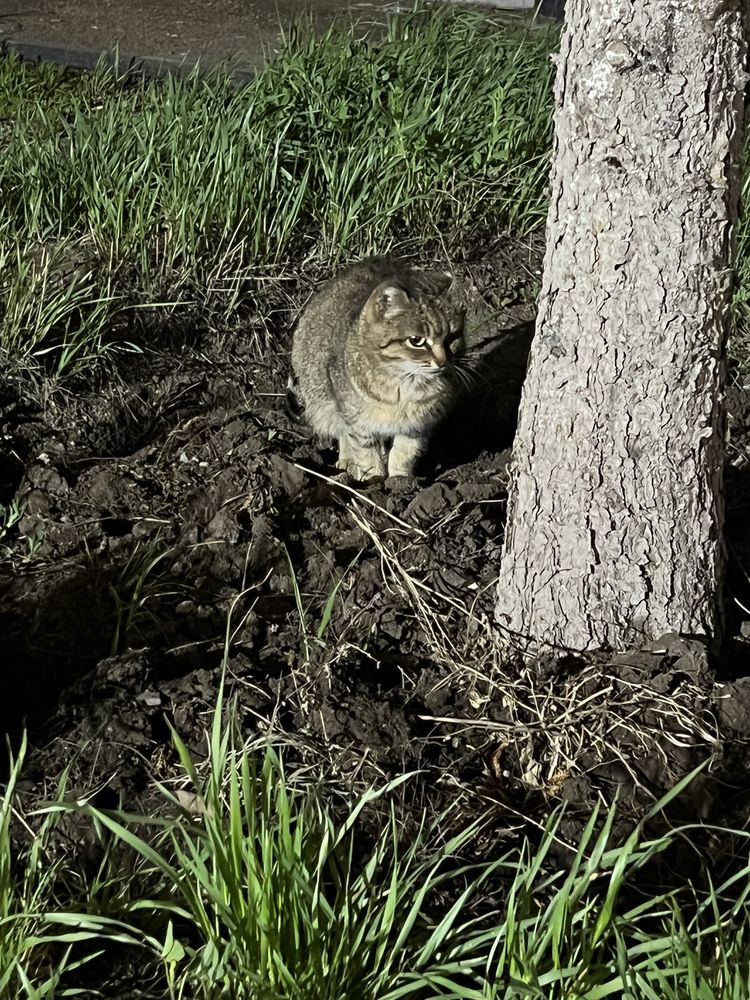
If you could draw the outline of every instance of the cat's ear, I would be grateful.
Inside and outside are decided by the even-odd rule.
[[[453,276],[445,272],[439,271],[421,271],[415,273],[416,282],[419,288],[427,294],[437,298],[446,292],[453,282]]]
[[[377,287],[368,300],[365,306],[366,313],[370,318],[381,321],[392,319],[409,311],[411,307],[411,302],[407,293],[402,287],[389,283],[383,283]]]

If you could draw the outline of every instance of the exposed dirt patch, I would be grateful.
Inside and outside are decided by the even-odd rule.
[[[132,809],[173,766],[169,722],[199,756],[225,660],[229,688],[247,732],[281,731],[321,751],[344,780],[365,780],[423,767],[451,773],[442,787],[453,795],[458,784],[495,801],[503,815],[541,815],[559,798],[570,802],[570,834],[595,801],[621,795],[636,815],[701,761],[712,757],[711,769],[680,800],[685,815],[744,823],[747,818],[747,740],[750,735],[750,681],[743,674],[744,641],[738,620],[734,679],[718,682],[699,646],[671,638],[640,654],[545,660],[523,666],[501,651],[492,623],[493,592],[503,533],[507,458],[531,330],[532,311],[518,296],[539,267],[538,248],[515,249],[515,256],[459,266],[476,348],[484,356],[482,387],[439,433],[420,479],[364,486],[333,477],[332,453],[322,452],[283,408],[293,307],[282,319],[287,332],[280,349],[259,358],[256,339],[246,333],[208,338],[190,348],[137,355],[98,391],[45,394],[21,381],[7,383],[0,397],[4,457],[0,465],[0,501],[19,503],[23,514],[3,540],[1,650],[6,679],[2,726],[16,735],[26,718],[36,748],[27,767],[27,788],[45,785],[73,760],[72,787],[98,787]],[[304,303],[310,283],[300,282],[292,296],[297,309]]]

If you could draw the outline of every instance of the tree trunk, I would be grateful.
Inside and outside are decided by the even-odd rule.
[[[507,529],[498,587],[497,622],[518,636],[568,649],[619,648],[672,632],[716,639],[721,631],[720,597],[724,566],[722,473],[725,430],[723,414],[724,350],[732,288],[731,267],[738,200],[746,45],[745,0],[569,0],[556,81],[555,143],[543,284],[515,445]]]

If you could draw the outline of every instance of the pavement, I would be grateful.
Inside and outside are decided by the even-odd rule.
[[[241,74],[251,73],[278,44],[283,28],[289,26],[294,18],[308,10],[323,28],[338,14],[349,13],[357,20],[384,20],[388,12],[398,9],[398,3],[383,0],[348,4],[339,0],[0,0],[0,36],[5,48],[31,58],[46,58],[82,68],[91,68],[101,54],[119,50],[120,63],[142,62],[148,70],[192,68],[199,59],[204,66],[226,63]]]
[[[0,50],[15,51],[26,58],[40,58],[84,69],[92,68],[103,53],[113,63],[115,51],[121,68],[136,64],[151,72],[188,71],[199,61],[206,67],[222,63],[241,76],[252,74],[278,45],[282,32],[298,16],[308,11],[322,29],[337,16],[348,16],[366,33],[384,23],[388,14],[414,6],[409,0],[285,0],[0,0]],[[534,0],[488,0],[491,5],[513,9],[527,8]],[[561,0],[544,0],[545,4],[559,4]]]

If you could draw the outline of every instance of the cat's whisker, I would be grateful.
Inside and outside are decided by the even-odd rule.
[[[480,380],[478,372],[463,366],[457,365],[453,367],[451,374],[460,387],[468,391],[474,388]]]
[[[455,360],[454,369],[457,377],[466,388],[470,390],[489,385],[491,380],[490,376],[490,372],[483,358],[479,357],[463,357]]]
[[[455,368],[459,368],[463,370],[476,371],[482,367],[484,359],[467,356],[458,356],[453,359],[452,363]]]

